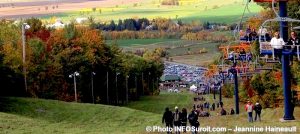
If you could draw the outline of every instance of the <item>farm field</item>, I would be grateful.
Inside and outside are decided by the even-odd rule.
[[[159,17],[174,19],[180,19],[184,22],[200,21],[204,22],[206,21],[224,23],[231,23],[239,21],[243,10],[245,6],[245,1],[229,0],[224,1],[214,0],[179,0],[179,6],[171,6],[161,5],[158,0],[147,1],[145,0],[135,0],[119,1],[113,0],[91,1],[80,2],[70,3],[72,0],[68,3],[64,1],[58,3],[52,2],[52,3],[30,6],[31,5],[8,7],[0,8],[0,15],[2,18],[6,18],[33,17],[31,16],[41,17],[45,20],[49,21],[52,17],[60,18],[62,21],[67,22],[73,19],[80,17],[87,17],[92,16],[98,21],[107,21],[123,19],[130,18],[146,18],[151,19]],[[258,12],[263,9],[254,3],[250,3],[249,8],[251,12],[246,11],[246,16],[252,16]],[[56,9],[56,5],[58,6]]]
[[[180,19],[184,22],[190,22],[198,20],[204,22],[206,21],[224,23],[231,23],[239,21],[243,10],[245,5],[242,1],[227,0],[223,2],[216,0],[212,0],[208,1],[196,1],[186,2],[181,5],[177,6],[168,6],[160,5],[158,1],[148,2],[141,2],[137,4],[128,5],[118,4],[113,7],[104,7],[98,8],[93,12],[91,8],[87,8],[79,10],[79,11],[63,13],[54,16],[61,18],[66,21],[73,19],[77,17],[89,16],[93,16],[96,20],[101,21],[106,21],[108,22],[112,20],[116,21],[120,19],[133,18],[144,18],[153,19],[159,17],[174,19]],[[251,12],[246,11],[246,16],[252,16],[261,10],[261,7],[260,7],[254,3],[249,4],[249,8]],[[46,19],[50,19],[52,15],[48,16],[42,18]]]
[[[164,126],[161,123],[161,119],[164,108],[168,106],[173,112],[176,105],[180,108],[185,107],[190,108],[193,103],[192,99],[193,95],[187,92],[178,94],[165,92],[158,96],[142,97],[140,101],[132,103],[125,107],[112,106],[97,104],[71,103],[51,100],[22,98],[1,98],[0,105],[2,109],[0,111],[0,131],[4,133],[43,133],[47,134],[58,133],[70,133],[74,134],[85,133],[92,134],[97,133],[113,133],[111,134],[123,133],[128,134],[137,133],[141,134],[146,133],[145,128],[147,126]],[[243,126],[258,126],[262,127],[269,126],[299,126],[299,121],[279,123],[279,119],[283,116],[283,108],[271,109],[263,109],[261,122],[248,123],[246,113],[243,108],[243,104],[240,102],[240,114],[231,116],[218,116],[216,111],[210,112],[212,116],[208,118],[199,118],[201,128],[202,127],[210,126],[213,127],[220,127],[233,128],[236,126],[242,127]],[[233,106],[233,98],[223,98],[224,102],[224,106],[227,111]],[[296,107],[294,115],[296,119],[300,119],[300,108]],[[212,95],[206,96],[207,101],[212,102]],[[217,108],[217,112],[221,109]]]
[[[125,51],[130,51],[135,52],[136,50],[143,49],[153,50],[156,48],[166,48],[167,52],[168,52],[170,57],[168,58],[172,58],[173,62],[175,62],[193,65],[201,66],[206,65],[214,60],[214,57],[217,57],[220,53],[218,50],[219,43],[213,43],[205,41],[192,41],[176,39],[136,39],[132,40],[119,40],[115,41],[111,40],[105,41],[108,43],[106,44],[111,44],[115,43],[119,45]],[[208,52],[199,54],[197,54],[201,50],[205,50]]]

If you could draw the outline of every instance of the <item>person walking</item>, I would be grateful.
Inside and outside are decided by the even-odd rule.
[[[179,111],[177,105],[175,108],[175,112],[173,113],[174,121],[174,126],[177,127],[181,126],[180,118],[180,114],[181,114]],[[178,133],[179,133],[179,131],[175,131],[175,134]]]
[[[191,133],[193,134],[197,134],[196,128],[197,129],[199,127],[200,123],[198,121],[198,114],[195,110],[194,108],[188,116],[188,119],[191,126],[192,127],[196,130]]]
[[[253,118],[252,115],[254,107],[252,103],[251,103],[249,100],[245,106],[245,110],[247,111],[248,115],[248,120],[249,122],[253,122]]]
[[[257,117],[260,122],[261,120],[261,115],[260,117],[261,114],[262,106],[257,102],[254,107],[255,115],[255,122],[257,119]]]
[[[186,132],[187,120],[188,115],[187,114],[187,110],[184,108],[182,108],[182,111],[179,117],[180,118],[181,126],[182,128],[183,126],[183,131]]]
[[[170,111],[168,107],[165,109],[165,111],[162,118],[162,123],[165,123],[166,125],[166,127],[171,128],[173,128],[173,115],[171,111]],[[167,133],[172,133],[168,131]]]

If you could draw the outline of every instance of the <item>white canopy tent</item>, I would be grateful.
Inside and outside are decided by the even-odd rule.
[[[190,90],[195,92],[196,90],[197,92],[197,87],[195,85],[191,85],[193,86],[190,86]]]

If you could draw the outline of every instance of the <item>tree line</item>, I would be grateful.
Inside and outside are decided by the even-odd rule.
[[[42,25],[39,19],[32,18],[24,21],[32,27],[25,32],[26,46],[26,59],[24,65],[22,61],[22,39],[21,24],[16,24],[3,20],[0,23],[0,74],[1,96],[28,96],[40,98],[64,100],[65,101],[74,101],[74,79],[68,76],[75,73],[73,72],[78,72],[80,76],[76,77],[77,97],[80,102],[93,102],[120,105],[118,104],[125,103],[129,100],[136,100],[143,95],[153,95],[159,93],[158,86],[158,81],[163,72],[163,64],[160,59],[161,51],[157,50],[144,52],[141,56],[128,53],[123,53],[122,50],[115,45],[110,46],[106,45],[101,30],[94,29],[84,26],[78,26],[73,23],[66,26],[62,29],[49,29]],[[23,67],[26,67],[27,85],[27,91],[25,90],[24,81],[24,74]]]

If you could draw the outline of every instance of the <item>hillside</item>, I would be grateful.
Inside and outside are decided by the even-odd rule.
[[[20,98],[1,98],[0,103],[1,107],[0,118],[0,131],[6,133],[50,133],[70,133],[74,134],[91,133],[101,133],[105,134],[110,133],[134,133],[143,132],[144,126],[157,124],[160,120],[160,115],[143,111],[130,109],[128,108],[103,105],[84,104],[63,102],[51,100]]]
[[[177,105],[180,107],[190,107],[192,103],[192,94],[185,93],[183,94],[178,94],[162,93],[161,95],[152,97],[142,97],[140,101],[132,103],[127,106],[131,108],[93,104],[71,103],[52,100],[21,98],[0,98],[0,132],[3,133],[47,133],[60,133],[68,133],[77,134],[86,133],[97,134],[101,133],[105,134],[110,133],[114,134],[125,133],[145,133],[145,127],[154,125],[162,126],[161,121],[161,114],[164,110],[164,106],[169,106],[173,112],[173,106]],[[283,114],[283,108],[271,109],[264,109],[262,113],[262,122],[256,122],[249,124],[247,121],[247,116],[242,103],[240,103],[240,115],[229,116],[217,116],[215,112],[211,112],[212,117],[208,118],[198,118],[202,127],[210,126],[213,127],[222,127],[233,128],[236,126],[258,126],[262,127],[267,126],[297,126],[299,130],[299,121],[287,122],[280,122],[279,119]],[[224,106],[226,110],[233,106],[233,98],[224,98]],[[300,119],[300,109],[298,106],[295,110],[294,115],[296,119]],[[212,102],[212,96],[206,96],[208,102]],[[217,109],[218,112],[221,109]]]

